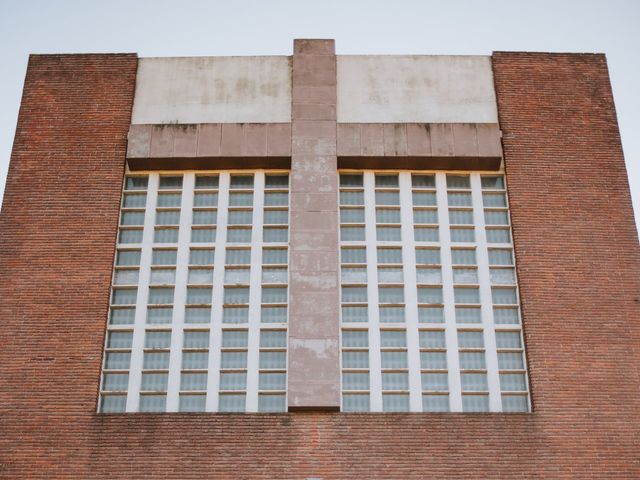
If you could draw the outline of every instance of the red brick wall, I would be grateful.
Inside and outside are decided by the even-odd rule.
[[[496,53],[493,60],[502,126],[535,412],[531,414],[348,414],[324,413],[268,414],[165,414],[95,415],[95,408],[125,146],[135,71],[135,56],[36,57],[30,62],[0,225],[0,477],[132,477],[158,476],[186,478],[414,478],[451,477],[636,478],[640,476],[639,328],[639,250],[605,62],[602,56]]]

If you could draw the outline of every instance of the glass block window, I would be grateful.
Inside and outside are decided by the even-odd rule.
[[[339,200],[340,217],[342,410],[346,412],[528,412],[530,406],[507,197],[503,176],[474,173],[382,172],[341,172]]]
[[[262,172],[183,172],[128,175],[125,179],[101,384],[99,411],[105,413],[128,412],[286,412],[288,270],[289,177],[286,172]]]

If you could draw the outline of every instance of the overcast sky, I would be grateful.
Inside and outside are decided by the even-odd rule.
[[[290,55],[294,38],[335,38],[337,54],[489,54],[495,50],[511,50],[565,52],[600,52],[607,56],[636,214],[640,220],[640,0],[540,0],[534,1],[502,0],[436,0],[316,0],[254,0],[197,1],[185,0],[1,0],[0,5],[0,51],[3,62],[0,78],[0,196],[3,192],[28,56],[33,53],[134,52],[142,56],[246,55]]]

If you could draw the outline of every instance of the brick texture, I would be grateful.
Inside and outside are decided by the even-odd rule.
[[[30,61],[0,224],[0,478],[308,478],[640,478],[639,328],[639,249],[605,61],[602,56],[495,53],[494,70],[499,107],[534,404],[533,414],[350,414],[301,412],[290,414],[162,414],[96,415],[95,409],[122,175],[136,61],[134,56],[37,56]]]

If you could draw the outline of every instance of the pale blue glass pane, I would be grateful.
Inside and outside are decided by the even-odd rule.
[[[402,263],[402,250],[399,248],[377,248],[377,262],[381,264],[397,264]]]
[[[392,373],[382,373],[382,390],[408,390],[408,373],[404,372],[394,372]]]
[[[512,252],[510,249],[490,249],[488,252],[490,265],[513,265],[513,261]]]
[[[378,187],[385,188],[389,187],[393,188],[394,187],[398,187],[398,175],[378,174],[375,177],[375,186]]]
[[[141,226],[144,224],[144,220],[145,212],[131,211],[127,211],[123,213],[122,211],[120,224],[130,226]]]
[[[220,373],[220,390],[242,390],[246,389],[246,373],[242,372],[232,373]]]
[[[215,242],[216,236],[216,228],[193,228],[191,232],[191,243],[211,243]]]
[[[440,249],[427,249],[421,248],[416,250],[416,264],[440,264]]]
[[[491,268],[490,273],[491,283],[496,284],[501,284],[510,285],[515,284],[515,271],[511,268]]]
[[[182,369],[188,370],[203,369],[208,369],[209,352],[183,352],[182,357]]]
[[[253,202],[253,192],[231,192],[229,195],[229,206],[233,207],[240,206],[252,206]]]
[[[161,176],[159,182],[159,189],[182,189],[182,184],[183,176]]]
[[[483,203],[484,207],[496,207],[500,208],[502,207],[506,208],[507,206],[506,197],[504,193],[483,193],[482,195],[483,199]]]
[[[224,304],[249,304],[249,288],[234,288],[224,287]]]
[[[409,395],[391,394],[383,394],[383,412],[409,412]]]
[[[156,214],[156,225],[178,225],[180,222],[180,211],[158,211]]]
[[[416,270],[417,284],[439,284],[442,282],[441,275],[441,268],[417,267]]]
[[[125,193],[122,202],[122,208],[144,208],[147,203],[147,193]]]
[[[511,243],[511,235],[509,229],[488,229],[486,230],[487,240],[488,243]]]
[[[376,229],[376,235],[377,241],[401,241],[401,227],[382,227],[378,226]]]
[[[485,218],[485,223],[488,225],[509,225],[509,217],[507,211],[499,211],[485,210],[484,214]]]
[[[380,287],[378,295],[379,295],[379,303],[404,303],[404,291],[403,287]]]
[[[165,268],[155,268],[151,270],[150,283],[153,285],[173,285],[175,282],[175,268],[163,269]]]
[[[342,352],[342,368],[348,369],[351,368],[369,368],[369,353],[366,351],[353,351],[351,352]]]
[[[496,342],[497,348],[522,348],[520,332],[496,332]]]
[[[478,280],[477,269],[473,268],[454,268],[453,271],[453,279],[454,283],[459,284],[477,284]]]
[[[250,278],[250,268],[226,268],[225,271],[224,280],[225,284],[249,284]]]
[[[248,323],[249,311],[247,307],[223,307],[223,318],[222,322],[226,324],[233,324]]]
[[[458,207],[462,206],[463,207],[472,206],[472,202],[471,193],[463,192],[449,192],[448,195],[448,205],[451,207]]]
[[[226,265],[239,265],[250,264],[250,249],[226,249]]]
[[[213,268],[190,268],[188,274],[188,284],[211,284],[213,280]]]
[[[421,323],[444,323],[444,311],[443,307],[432,307],[418,306],[418,321]]]
[[[342,331],[342,344],[343,348],[364,348],[368,347],[368,330],[351,330],[349,331]]]
[[[441,330],[428,330],[426,331],[419,331],[419,343],[421,348],[446,348],[445,332]]]
[[[514,288],[497,288],[493,287],[492,290],[492,300],[494,304],[499,305],[513,305],[518,303],[516,289]]]
[[[247,352],[221,352],[221,368],[228,369],[241,369],[246,368],[247,364]]]
[[[143,229],[128,229],[126,230],[120,230],[119,235],[118,242],[124,244],[142,243]]]
[[[180,207],[181,203],[181,193],[159,193],[157,197],[157,207]]]
[[[476,304],[480,303],[479,292],[478,288],[474,288],[454,287],[454,298],[456,303],[460,304]]]
[[[455,307],[456,321],[458,323],[465,324],[472,323],[481,323],[481,308],[465,307]]]
[[[470,180],[469,176],[453,175],[446,175],[447,184],[447,188],[452,189],[469,189],[471,188],[470,184]]]
[[[442,291],[442,287],[418,287],[418,302],[424,304],[440,304],[443,302]]]
[[[449,399],[448,395],[423,395],[422,400],[423,412],[437,413],[438,412],[449,412]]]
[[[422,390],[427,391],[448,391],[448,373],[422,373],[421,376]]]
[[[511,413],[520,412],[529,412],[528,404],[527,396],[516,395],[502,395],[502,404],[503,412]]]
[[[500,383],[502,391],[526,391],[526,382],[525,375],[520,373],[500,373]]]
[[[459,348],[484,348],[484,340],[482,331],[458,331],[458,344]]]
[[[358,264],[362,264],[366,263],[366,248],[341,248],[341,262],[344,263]]]
[[[178,238],[179,232],[177,228],[156,228],[154,232],[154,243],[178,243]]]
[[[364,192],[358,191],[340,191],[340,205],[364,205]]]
[[[476,253],[474,249],[454,249],[451,251],[452,259],[452,263],[455,265],[476,265]]]
[[[483,189],[504,189],[504,178],[501,176],[481,176],[481,184]]]
[[[137,288],[131,288],[129,289],[113,289],[112,302],[110,302],[114,305],[133,305],[136,303],[137,293]]]
[[[212,295],[212,288],[208,287],[187,287],[187,295],[186,304],[207,304],[211,303]]]
[[[120,373],[116,374],[112,373],[108,373],[103,375],[103,379],[102,390],[107,391],[126,391],[128,387],[128,383],[129,377],[128,373]]]
[[[209,323],[211,320],[211,307],[185,307],[185,323]]]
[[[213,207],[217,206],[218,198],[218,193],[194,193],[193,207]]]
[[[277,352],[261,351],[259,354],[259,369],[286,369],[286,352]]]
[[[153,412],[156,413],[165,412],[166,408],[166,395],[141,395],[140,398],[139,412],[145,412],[149,413]]]
[[[475,232],[474,228],[450,228],[450,237],[452,242],[457,243],[470,243],[475,242]]]
[[[147,370],[159,370],[168,369],[169,367],[170,356],[169,352],[145,352],[143,358],[143,368]]]
[[[380,307],[379,312],[379,321],[382,323],[400,323],[405,321],[405,312],[404,307]]]
[[[342,386],[343,390],[369,390],[369,373],[342,373]]]
[[[265,180],[265,188],[277,188],[279,189],[288,188],[289,184],[289,176],[286,174],[281,174],[277,175],[266,175]]]
[[[341,288],[342,294],[342,302],[349,303],[367,302],[367,287],[358,287],[344,286]]]
[[[344,323],[355,322],[368,322],[368,310],[366,306],[359,306],[357,307],[342,307],[342,320]]]
[[[420,360],[422,369],[436,370],[447,370],[447,361],[446,352],[420,352]]]
[[[168,374],[164,373],[142,373],[141,385],[140,389],[144,391],[166,391],[168,383]]]
[[[171,331],[146,331],[145,338],[145,348],[169,348],[171,343]]]
[[[412,193],[413,205],[416,206],[437,206],[437,200],[435,192],[419,192],[415,191]]]
[[[176,265],[177,251],[173,249],[171,250],[162,250],[154,249],[152,255],[152,265]]]
[[[195,179],[195,189],[213,189],[218,188],[219,182],[219,177],[216,175],[197,175]]]
[[[125,190],[146,190],[148,183],[148,176],[133,176],[131,177],[127,177],[125,183]]]
[[[364,208],[340,208],[340,223],[364,223]]]
[[[399,193],[391,191],[375,191],[375,197],[376,205],[399,205]]]
[[[288,193],[284,192],[265,192],[264,201],[264,206],[288,206]]]
[[[286,390],[286,373],[259,373],[259,390]]]
[[[287,249],[263,249],[263,253],[262,264],[288,264]],[[243,263],[250,263],[248,257],[246,262],[240,262]]]
[[[287,323],[287,307],[267,307],[263,306],[261,309],[261,323]]]
[[[487,395],[462,395],[463,408],[463,412],[489,412],[489,399]]]
[[[407,351],[382,351],[381,354],[381,362],[382,368],[386,369],[390,369],[407,368]]]
[[[107,348],[131,348],[132,342],[132,332],[108,332]]]
[[[412,174],[412,187],[417,188],[435,188],[435,175],[424,175]]]
[[[100,409],[101,413],[118,413],[125,412],[127,399],[126,395],[103,395],[101,398],[101,407]]]
[[[368,394],[342,394],[342,411],[347,412],[369,412],[370,408],[370,402]]]
[[[228,219],[228,225],[252,225],[252,210],[235,210],[229,212]]]
[[[171,307],[151,307],[147,309],[147,317],[146,322],[149,324],[167,324],[172,322],[173,308]]]
[[[267,413],[286,412],[286,395],[274,395],[260,394],[258,397],[258,411],[260,412]]]
[[[287,303],[287,287],[262,287],[262,303]]]
[[[227,231],[227,242],[232,243],[251,243],[251,229],[243,228],[229,228]]]
[[[287,343],[287,332],[283,330],[261,330],[260,335],[260,348],[285,348]]]
[[[365,227],[352,227],[340,226],[340,237],[341,241],[365,241]]]
[[[366,267],[341,267],[341,279],[342,283],[367,283],[367,272]]]
[[[524,363],[522,353],[518,352],[498,352],[498,362],[500,370],[524,370]]]
[[[134,285],[138,283],[138,279],[139,273],[138,269],[133,270],[119,270],[115,271],[114,276],[114,285]]]
[[[203,391],[207,389],[207,373],[182,373],[181,376],[180,390],[185,391]]]
[[[406,347],[406,332],[403,330],[382,330],[380,333],[380,343],[382,348],[402,348]]]
[[[104,367],[105,369],[124,370],[128,369],[130,364],[130,360],[131,354],[129,353],[111,352],[105,353],[105,362]]]
[[[179,402],[179,412],[204,412],[206,404],[206,395],[180,395]]]
[[[173,303],[174,293],[174,288],[150,288],[149,293],[148,304],[169,304]]]
[[[463,391],[488,391],[487,375],[484,373],[461,373],[461,385]]]
[[[473,211],[469,210],[449,210],[449,220],[450,224],[455,225],[474,225],[473,215]]]
[[[400,209],[382,209],[378,208],[376,211],[376,223],[385,223],[398,224],[401,222],[400,217]],[[362,210],[362,222],[364,222],[364,210]]]
[[[485,354],[484,352],[460,352],[459,355],[460,369],[465,370],[482,370],[486,369]]]
[[[340,187],[363,187],[363,174],[340,174]]]
[[[438,224],[438,215],[437,210],[415,209],[413,211],[413,219],[415,224]]]
[[[209,340],[210,334],[208,330],[204,330],[202,331],[185,331],[183,339],[183,348],[205,349],[209,347]]]
[[[242,188],[240,189],[248,188],[252,188],[254,184],[254,180],[253,175],[232,175],[230,181],[230,188]]]
[[[414,227],[414,240],[417,242],[439,242],[439,231],[438,227]]]
[[[227,348],[246,348],[248,340],[248,332],[245,330],[224,330],[222,334],[222,347]]]
[[[246,394],[224,394],[219,396],[219,405],[218,412],[244,412],[245,410]]]

